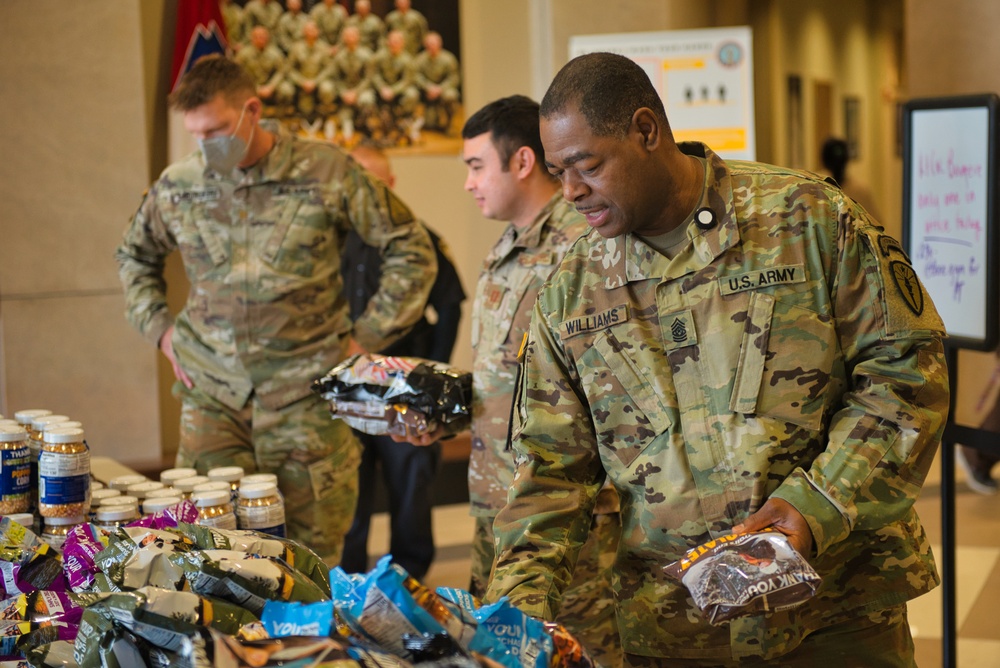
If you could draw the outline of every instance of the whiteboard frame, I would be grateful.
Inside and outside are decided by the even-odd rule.
[[[1000,327],[1000,254],[998,250],[998,222],[997,195],[999,173],[997,168],[998,112],[1000,98],[994,93],[972,95],[914,99],[904,105],[902,117],[903,195],[902,220],[902,241],[908,255],[914,257],[911,202],[914,164],[912,149],[914,145],[913,126],[913,115],[917,112],[931,110],[967,110],[971,108],[987,109],[987,124],[985,140],[987,144],[986,206],[984,212],[985,240],[986,248],[983,278],[985,282],[984,304],[969,304],[969,308],[983,308],[985,313],[985,331],[979,336],[954,335],[949,333],[946,343],[953,347],[992,352],[997,346]],[[946,331],[951,329],[945,321]]]

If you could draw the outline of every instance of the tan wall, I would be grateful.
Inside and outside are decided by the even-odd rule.
[[[139,3],[105,0],[66,3],[59,0],[10,0],[0,3],[0,80],[3,84],[0,126],[4,159],[0,163],[0,357],[0,412],[7,414],[25,408],[45,407],[81,420],[94,453],[137,464],[159,457],[160,440],[154,352],[124,323],[121,292],[111,254],[148,181],[149,153]]]
[[[907,38],[906,52],[907,74],[905,81],[907,94],[911,97],[932,97],[1000,91],[1000,44],[995,35],[996,26],[1000,24],[1000,3],[977,0],[953,0],[943,3],[932,0],[906,0],[905,27]],[[983,414],[975,407],[996,364],[993,354],[962,351],[959,355],[959,384],[956,403],[956,419],[959,423],[977,425]]]

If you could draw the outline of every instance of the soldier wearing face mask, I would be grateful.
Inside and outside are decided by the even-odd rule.
[[[169,166],[150,188],[115,253],[125,294],[127,319],[170,360],[177,380],[174,390],[182,405],[178,466],[192,466],[201,473],[220,465],[241,465],[246,472],[275,472],[285,499],[289,536],[313,549],[331,564],[337,563],[356,505],[359,446],[346,423],[330,420],[326,405],[310,391],[310,382],[351,353],[381,349],[401,337],[422,314],[436,271],[435,253],[426,232],[386,185],[372,181],[344,152],[329,144],[300,140],[273,123],[261,122],[262,103],[247,72],[231,60],[212,56],[195,63],[171,97],[171,105],[183,112],[185,128],[199,143],[201,149]],[[340,276],[341,243],[351,229],[366,243],[382,250],[381,282],[364,313],[352,323]],[[184,308],[176,316],[167,310],[163,272],[165,258],[178,249],[192,287]]]

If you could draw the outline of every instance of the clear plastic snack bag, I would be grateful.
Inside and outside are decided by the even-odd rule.
[[[705,543],[689,551],[683,558],[665,566],[663,571],[687,587],[695,603],[703,612],[710,623],[717,625],[734,618],[794,607],[813,596],[822,579],[805,559],[791,546],[786,536],[774,530],[765,530],[760,532],[724,536]]]
[[[365,354],[349,357],[323,377],[314,381],[311,389],[329,402],[332,416],[343,420],[361,432],[374,435],[389,434],[406,435],[408,431],[423,434],[443,426],[445,435],[452,435],[469,427],[471,412],[471,374],[437,362],[420,358]]]

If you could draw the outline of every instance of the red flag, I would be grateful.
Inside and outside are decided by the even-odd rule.
[[[174,54],[172,68],[172,84],[171,89],[175,88],[179,80],[200,57],[214,53],[225,53],[227,44],[224,22],[218,0],[179,0],[178,4]]]

